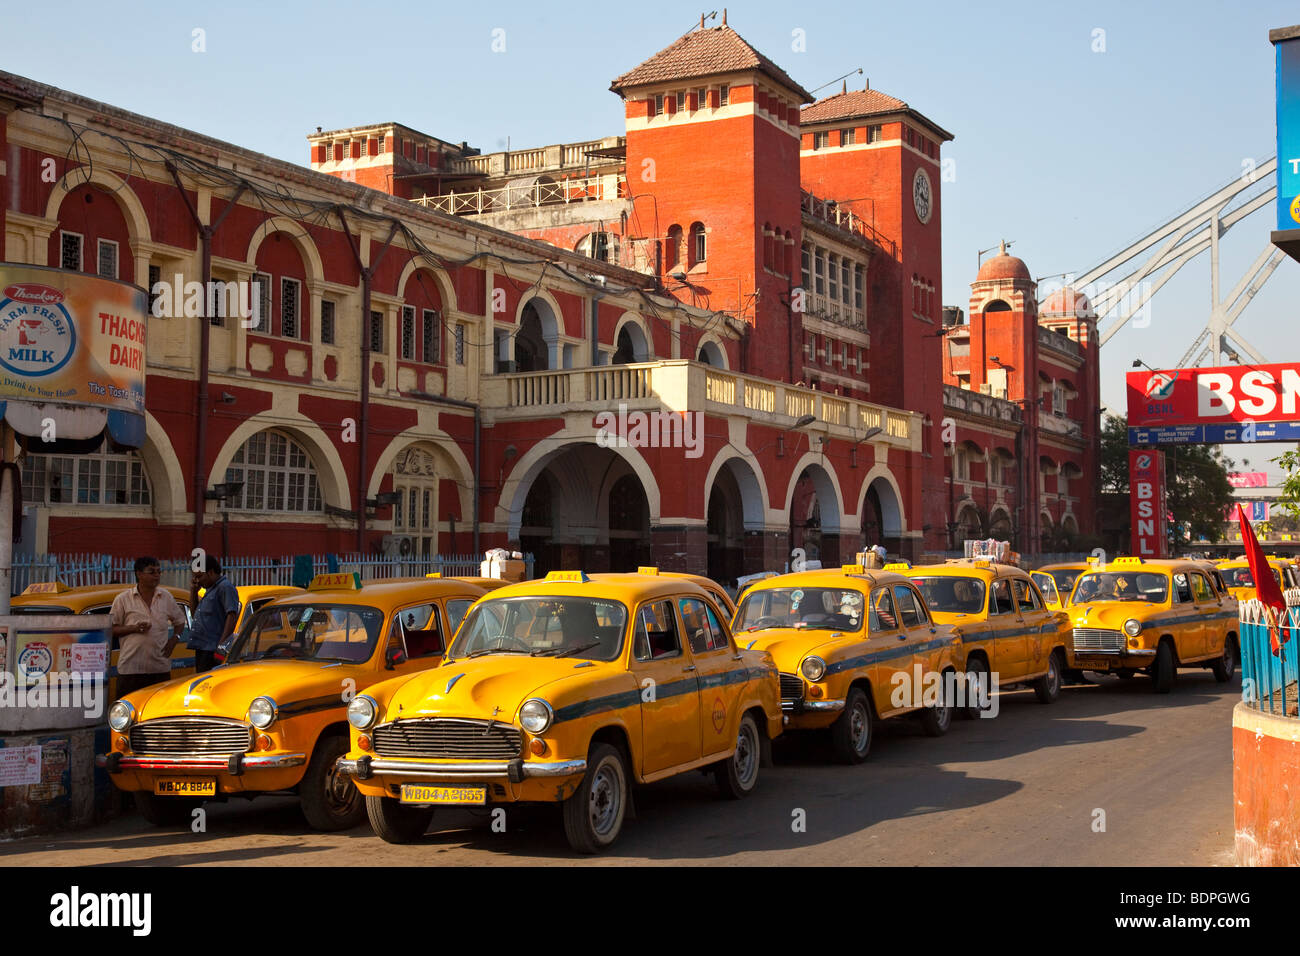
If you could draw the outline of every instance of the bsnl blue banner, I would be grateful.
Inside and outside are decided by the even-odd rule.
[[[1174,444],[1210,444],[1300,441],[1300,421],[1285,422],[1233,423],[1202,425],[1177,425],[1150,427],[1129,427],[1129,445],[1134,446],[1150,446]],[[1253,434],[1247,434],[1247,428],[1253,428]]]
[[[1300,229],[1300,36],[1275,41],[1277,63],[1276,82],[1277,168],[1278,205],[1277,230],[1282,231]]]

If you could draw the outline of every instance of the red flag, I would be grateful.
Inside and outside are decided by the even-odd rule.
[[[1290,637],[1290,628],[1283,636],[1281,626],[1287,622],[1286,602],[1276,578],[1257,539],[1243,506],[1239,503],[1237,509],[1245,552],[1256,587],[1257,599],[1276,614],[1275,622],[1270,628],[1272,654],[1279,655],[1282,646]]]

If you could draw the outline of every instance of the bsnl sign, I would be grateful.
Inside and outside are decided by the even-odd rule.
[[[1236,366],[1133,372],[1127,374],[1129,445],[1202,444],[1300,440],[1300,363],[1283,363],[1270,365]]]
[[[1133,554],[1143,557],[1162,558],[1168,556],[1168,541],[1166,531],[1167,504],[1165,486],[1164,452],[1158,449],[1130,448],[1129,473]]]

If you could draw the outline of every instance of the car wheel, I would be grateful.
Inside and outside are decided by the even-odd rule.
[[[1225,683],[1231,680],[1236,670],[1236,648],[1233,638],[1227,637],[1225,641],[1223,653],[1220,659],[1213,664],[1212,671],[1217,682]]]
[[[949,670],[943,672],[940,684],[940,701],[938,705],[933,707],[923,707],[921,714],[921,726],[926,735],[936,737],[944,735],[949,729],[955,709],[951,700],[950,684],[955,678],[955,671]]]
[[[361,793],[357,791],[350,778],[337,770],[337,763],[348,751],[348,739],[343,736],[327,736],[318,742],[299,788],[302,810],[310,826],[319,831],[335,831],[348,829],[358,826],[366,816],[366,809]]]
[[[136,809],[149,825],[161,827],[174,827],[186,824],[192,819],[193,810],[201,806],[202,800],[161,796],[141,791],[133,792],[133,798]]]
[[[1034,681],[1032,686],[1039,702],[1045,704],[1051,703],[1059,698],[1061,687],[1061,675],[1063,668],[1062,653],[1059,648],[1053,650],[1049,656],[1048,669],[1047,673]]]
[[[1153,690],[1157,693],[1169,693],[1172,689],[1175,671],[1173,654],[1168,641],[1162,641],[1158,648],[1152,674],[1153,680]]]
[[[756,786],[762,754],[761,738],[757,725],[752,715],[744,714],[741,718],[737,736],[737,743],[732,756],[715,766],[715,779],[722,795],[730,799],[741,799],[752,793]]]
[[[981,712],[988,709],[987,698],[991,693],[991,683],[989,679],[989,669],[987,665],[982,659],[977,657],[968,660],[966,674],[967,683],[966,688],[967,705],[958,710],[959,715],[968,719],[974,719],[980,716]],[[980,706],[981,696],[985,702],[985,707]]]
[[[374,833],[389,844],[408,844],[422,837],[428,829],[435,813],[434,808],[406,805],[393,798],[367,795],[364,799],[364,809]]]
[[[598,743],[593,745],[589,754],[587,771],[577,791],[563,802],[564,827],[567,839],[574,850],[581,853],[595,853],[610,847],[620,835],[627,809],[629,788],[625,763],[619,750],[609,744]]]
[[[835,756],[838,762],[849,764],[861,763],[868,757],[872,740],[873,720],[872,709],[866,694],[859,688],[855,687],[849,691],[844,710],[831,727],[831,740]]]

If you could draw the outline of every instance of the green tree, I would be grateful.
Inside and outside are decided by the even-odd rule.
[[[1300,445],[1296,450],[1289,451],[1278,457],[1270,460],[1282,468],[1284,475],[1281,489],[1282,493],[1276,503],[1292,522],[1300,521]]]
[[[1224,533],[1225,515],[1234,502],[1233,490],[1227,476],[1233,465],[1218,446],[1181,445],[1165,447],[1167,505],[1179,524],[1189,522],[1193,540],[1218,541]],[[1100,490],[1103,496],[1123,496],[1126,505],[1129,492],[1128,454],[1129,448],[1126,417],[1108,415],[1103,425],[1100,452]],[[1111,498],[1110,526],[1119,533],[1120,547],[1128,547],[1129,522],[1126,513],[1121,514],[1116,501]],[[1300,473],[1296,490],[1300,493]]]

